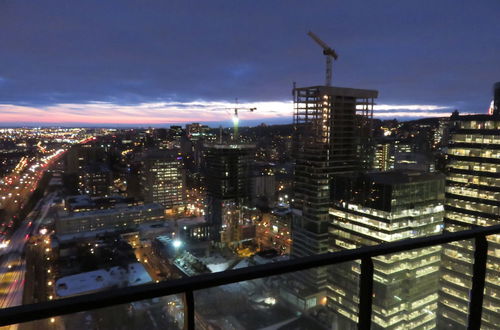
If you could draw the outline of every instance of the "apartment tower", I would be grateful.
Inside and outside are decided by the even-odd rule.
[[[451,232],[469,229],[479,226],[488,226],[500,223],[500,83],[496,83],[494,89],[494,103],[489,115],[468,115],[460,116],[457,111],[450,117],[450,138],[448,148],[448,159],[446,183],[445,230]],[[440,329],[466,329],[468,320],[474,245],[474,241],[463,241],[446,245],[443,250],[441,288],[439,305],[440,309],[438,323]],[[488,329],[497,329],[500,321],[500,235],[488,236],[488,255],[481,328]]]

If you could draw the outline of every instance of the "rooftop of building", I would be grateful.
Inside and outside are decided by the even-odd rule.
[[[343,87],[325,86],[317,85],[319,86],[302,87],[294,88],[299,91],[304,91],[314,89],[319,90],[320,93],[330,95],[350,97],[361,98],[378,98],[378,90],[363,89]]]
[[[106,229],[102,229],[90,231],[77,232],[65,234],[58,234],[52,235],[52,242],[56,242],[59,244],[69,244],[77,242],[81,242],[92,241],[96,240],[96,238],[103,236],[109,235],[115,233],[114,227],[113,229],[108,228]]]
[[[95,216],[100,215],[102,216],[114,214],[120,212],[135,212],[147,210],[149,211],[158,210],[164,211],[164,207],[162,205],[155,203],[147,203],[149,204],[135,205],[119,204],[112,208],[91,210],[87,211],[75,212],[71,212],[67,210],[60,210],[58,213],[59,217],[58,221],[65,220],[69,220],[91,216]]]
[[[73,196],[68,196],[65,200],[65,201],[71,208],[78,207],[84,207],[88,206],[93,205],[91,197],[88,195],[75,195]]]
[[[278,203],[275,208],[272,209],[271,213],[278,216],[285,216],[291,214],[291,209],[289,205],[284,203]]]
[[[71,210],[85,209],[94,208],[109,208],[122,204],[129,205],[134,203],[134,199],[119,196],[101,197],[92,197],[88,195],[73,195],[65,198],[65,203],[67,207]]]
[[[145,269],[142,264],[136,262],[126,266],[126,268],[119,266],[115,266],[108,269],[100,269],[96,270],[63,277],[57,280],[55,284],[56,292],[57,296],[61,297],[65,297],[77,295],[108,289],[115,287],[121,287],[144,284],[153,281]]]
[[[461,115],[458,111],[454,111],[450,118],[453,121],[500,121],[500,113],[494,114],[465,114]]]
[[[366,175],[376,183],[392,185],[395,184],[402,184],[409,183],[430,181],[437,180],[444,180],[445,176],[441,173],[420,171],[403,169],[398,169],[385,172],[371,172]]]
[[[53,248],[58,250],[57,257],[54,261],[57,277],[58,278],[94,271],[101,269],[108,269],[111,267],[120,267],[124,268],[128,265],[137,262],[132,246],[123,238],[119,234],[101,232],[96,236],[92,237],[84,236],[80,236],[75,239],[65,240],[61,240],[61,236],[51,236],[55,243]]]
[[[176,149],[158,149],[154,148],[156,149],[150,149],[142,153],[140,158],[141,160],[148,159],[154,159],[173,160],[179,160],[181,159],[180,150]]]
[[[252,149],[256,148],[256,145],[252,144],[232,143],[230,144],[207,144],[206,147],[216,149],[223,150],[227,150],[246,149]]]
[[[212,273],[217,272],[225,271],[225,270],[229,269],[234,262],[234,260],[232,259],[227,258],[220,254],[211,254],[210,256],[202,257],[198,257],[198,258]]]
[[[184,250],[179,256],[174,259],[174,265],[187,276],[193,276],[201,274],[210,273],[211,271],[204,262],[189,252]]]
[[[165,235],[161,235],[159,236],[158,236],[154,239],[156,240],[162,244],[166,247],[174,246],[173,245],[174,240],[172,237]]]

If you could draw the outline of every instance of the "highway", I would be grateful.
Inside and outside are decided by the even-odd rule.
[[[8,240],[14,229],[18,224],[20,211],[27,202],[37,187],[44,172],[57,160],[64,154],[65,149],[58,149],[47,155],[40,157],[23,158],[15,169],[11,174],[0,179],[0,208],[3,212],[0,212],[0,245]]]
[[[24,258],[24,252],[29,238],[33,233],[37,233],[41,225],[47,216],[56,194],[52,193],[46,196],[39,202],[35,208],[11,236],[9,244],[3,248],[0,264],[0,308],[10,307],[22,304],[26,266]],[[3,327],[2,329],[17,329],[17,326]]]
[[[23,304],[23,295],[26,271],[25,250],[30,237],[34,234],[38,234],[40,227],[46,218],[56,197],[56,193],[47,194],[34,206],[32,210],[23,221],[19,215],[30,199],[44,173],[48,169],[65,153],[65,149],[54,149],[36,157],[23,157],[11,174],[0,178],[0,309]],[[8,329],[17,330],[19,325],[14,325],[0,328],[1,330]],[[79,143],[86,143],[92,138],[80,141]]]
[[[17,175],[12,175],[3,179],[3,184],[0,184],[0,199],[3,210],[4,213],[0,219],[0,234],[3,240],[8,239],[14,228],[15,227],[19,212],[28,200],[38,184],[42,174],[41,170],[34,173],[21,173]]]

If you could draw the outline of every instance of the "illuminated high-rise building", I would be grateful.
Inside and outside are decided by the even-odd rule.
[[[500,107],[500,83],[496,83],[494,107],[490,115],[467,115],[461,116],[456,112],[450,117],[450,137],[448,149],[448,159],[446,185],[446,197],[445,230],[452,232],[468,229],[478,226],[488,226],[500,223]],[[441,287],[439,306],[440,310],[438,324],[441,329],[466,329],[468,320],[474,246],[473,241],[463,241],[446,245],[443,249]],[[488,236],[488,260],[482,314],[481,329],[497,329],[500,321],[500,235]]]
[[[143,199],[147,203],[157,203],[166,208],[167,213],[174,213],[182,209],[185,201],[185,177],[183,169],[182,158],[176,150],[162,150],[160,151],[151,151],[144,154],[141,160],[141,167],[140,182]]]
[[[422,237],[441,233],[443,226],[444,204],[444,175],[417,171],[399,170],[387,172],[376,172],[364,175],[339,178],[334,186],[335,201],[330,210],[332,221],[330,231],[332,243],[332,251],[340,251],[416,237]],[[373,258],[374,266],[374,290],[372,324],[372,329],[435,329],[438,295],[439,268],[441,251],[440,245],[427,248]],[[350,262],[331,267],[327,293],[328,299],[328,306],[336,316],[336,323],[339,329],[357,329],[359,296],[357,291],[360,269],[360,262]]]
[[[79,172],[79,189],[81,194],[86,194],[92,196],[97,196],[106,197],[111,195],[112,187],[112,173],[108,166],[104,164],[98,163],[94,163],[84,167],[83,171]]]
[[[375,155],[374,160],[374,164],[373,168],[382,171],[386,171],[390,170],[394,168],[394,143],[391,141],[383,141],[375,145],[375,149],[374,151]]]

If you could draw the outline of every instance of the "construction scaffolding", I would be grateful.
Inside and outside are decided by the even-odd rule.
[[[371,165],[371,142],[374,99],[378,96],[378,91],[324,86],[312,86],[314,87],[294,88],[294,110],[293,121],[294,125],[293,148],[295,163],[294,195],[292,204],[293,214],[292,234],[293,240],[291,255],[295,257],[302,257],[329,252],[329,210],[331,203],[332,182],[334,177],[361,170]],[[312,294],[319,299],[322,295],[321,290],[327,285],[327,273],[324,267],[303,272],[298,277],[307,296]]]
[[[368,168],[371,164],[368,158],[372,154],[370,150],[373,130],[372,125],[374,100],[378,95],[378,91],[347,88],[320,86],[314,86],[294,89],[294,112],[293,116],[294,130],[294,152],[299,152],[305,148],[317,150],[326,148],[330,164],[326,167],[330,167],[337,173]],[[300,158],[300,155],[296,154],[296,158]]]

